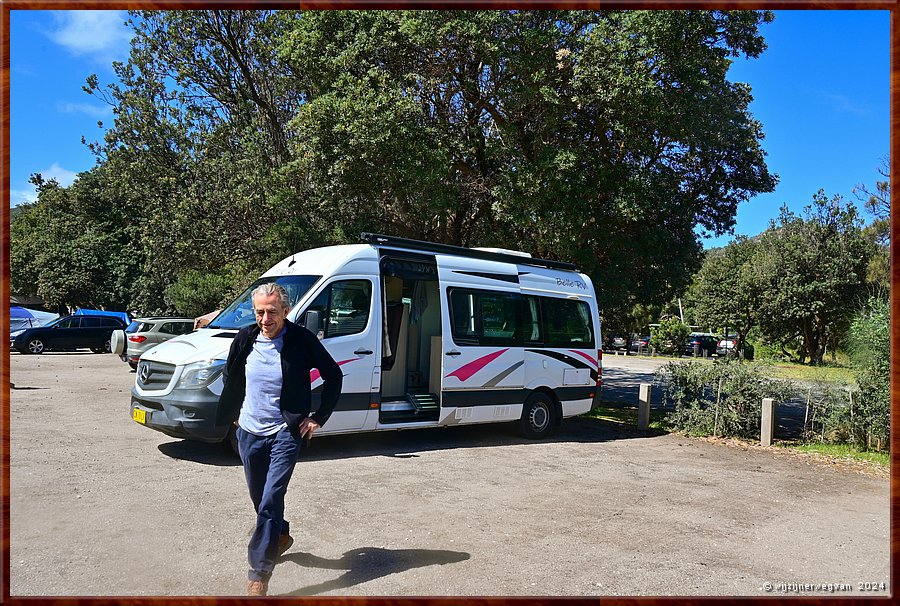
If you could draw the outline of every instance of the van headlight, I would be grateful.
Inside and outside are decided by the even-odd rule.
[[[187,365],[182,372],[179,380],[176,386],[177,389],[198,389],[206,386],[213,382],[223,371],[227,360],[219,359],[213,359],[198,362]]]

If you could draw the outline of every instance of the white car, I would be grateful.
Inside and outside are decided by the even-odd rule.
[[[736,341],[736,337],[731,336],[726,338],[719,340],[717,344],[716,351],[717,355],[722,356],[728,355],[733,352],[735,345]]]

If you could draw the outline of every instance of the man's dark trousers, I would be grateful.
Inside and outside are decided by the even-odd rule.
[[[272,573],[278,552],[280,534],[289,534],[289,524],[284,518],[284,501],[290,479],[304,440],[284,428],[272,436],[257,436],[237,427],[237,436],[240,456],[243,463],[248,487],[257,515],[257,523],[248,545],[249,579],[267,581]]]

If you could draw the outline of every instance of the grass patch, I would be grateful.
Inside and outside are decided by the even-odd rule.
[[[813,366],[790,363],[779,362],[766,365],[773,377],[782,379],[803,381],[855,384],[855,379],[852,368],[841,366]]]
[[[830,444],[810,443],[808,444],[779,444],[779,446],[790,448],[801,452],[808,453],[819,454],[838,459],[848,459],[856,461],[864,461],[874,463],[883,466],[887,468],[890,463],[889,453],[873,451],[860,451],[855,446],[846,444]]]
[[[624,406],[609,404],[611,403],[601,402],[590,411],[584,414],[585,417],[596,419],[609,423],[621,425],[637,426],[638,409],[637,406]],[[651,408],[650,415],[650,422],[649,427],[654,430],[667,431],[664,421],[665,413]]]

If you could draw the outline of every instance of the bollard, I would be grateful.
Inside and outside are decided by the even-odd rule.
[[[649,426],[649,418],[651,394],[651,384],[640,384],[639,391],[639,397],[638,418],[637,425],[639,430],[647,430]]]
[[[761,437],[760,441],[762,446],[771,446],[774,433],[774,423],[775,419],[774,408],[774,399],[765,397],[762,401],[761,426]]]

